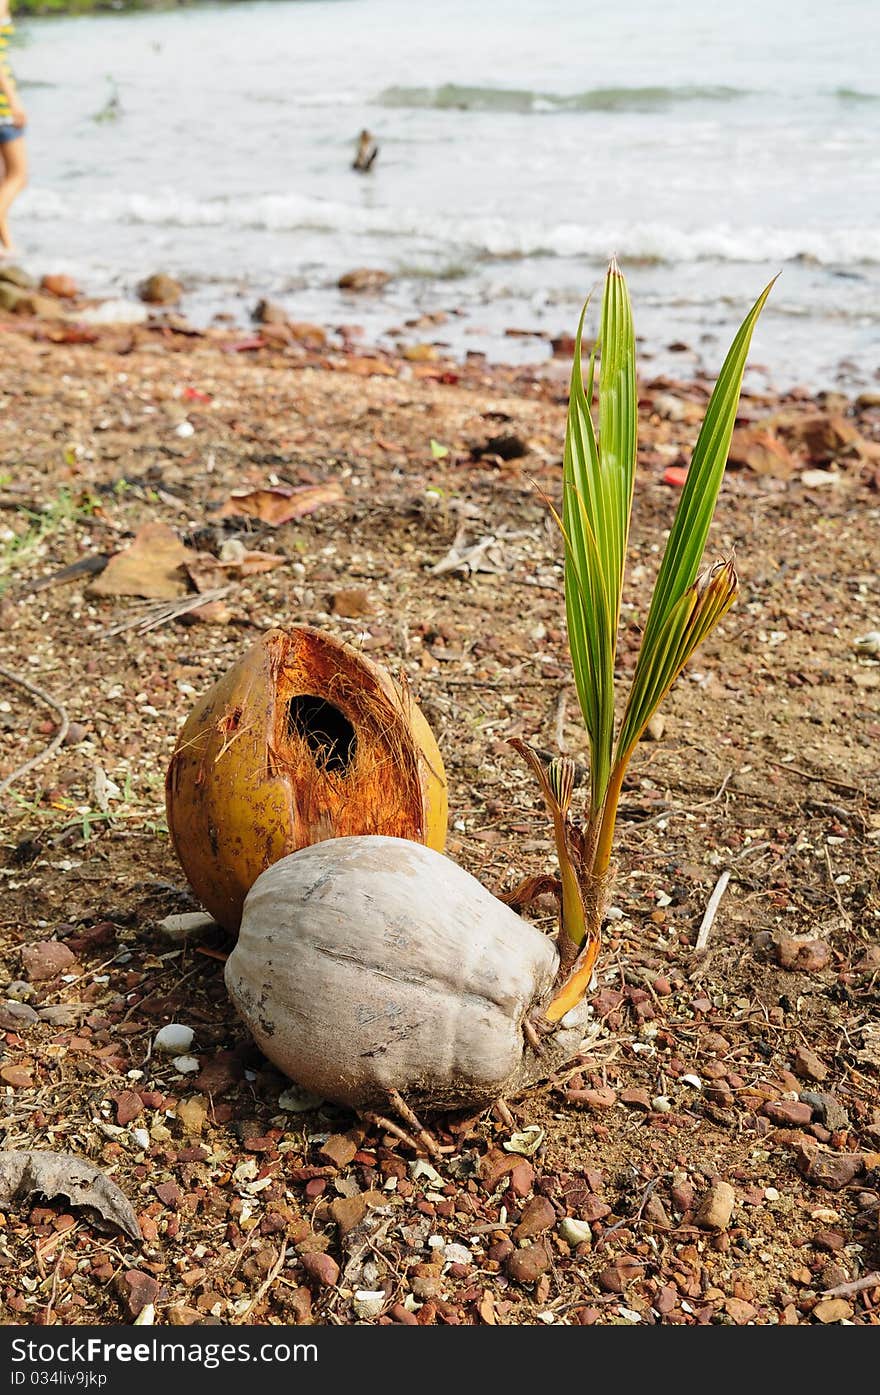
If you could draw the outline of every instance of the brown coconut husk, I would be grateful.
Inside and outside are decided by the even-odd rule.
[[[405,687],[400,687],[382,667],[329,634],[302,626],[268,632],[195,706],[181,732],[165,781],[168,822],[174,848],[197,896],[218,921],[231,931],[238,930],[245,896],[260,873],[284,855],[329,838],[372,833],[404,838],[443,850],[448,810],[443,762],[430,729]]]

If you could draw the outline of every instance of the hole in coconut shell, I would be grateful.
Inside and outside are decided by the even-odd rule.
[[[287,729],[289,737],[297,736],[306,741],[318,765],[329,772],[346,775],[354,759],[357,741],[355,729],[339,709],[318,696],[305,694],[290,698],[287,705]]]

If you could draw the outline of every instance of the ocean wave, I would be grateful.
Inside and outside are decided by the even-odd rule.
[[[841,101],[849,103],[875,103],[880,101],[880,93],[873,93],[845,87],[840,87],[835,90],[833,95]]]
[[[603,262],[611,252],[631,262],[673,264],[707,261],[782,264],[796,259],[836,268],[880,263],[880,230],[877,226],[807,229],[713,224],[690,230],[659,222],[609,223],[545,222],[486,216],[461,216],[405,207],[366,207],[294,194],[266,194],[245,200],[224,197],[201,199],[169,190],[150,193],[115,193],[94,196],[89,200],[34,187],[27,198],[30,217],[59,222],[136,225],[176,228],[241,228],[273,233],[303,231],[382,239],[385,257],[399,246],[399,263],[424,262],[424,256],[414,257],[414,243],[449,261],[484,261],[552,257]]]
[[[695,102],[730,102],[749,96],[748,90],[724,86],[656,86],[595,88],[572,94],[549,93],[527,89],[509,89],[448,83],[437,87],[390,86],[376,98],[377,104],[385,107],[529,114],[580,111],[641,111],[660,111],[682,103]]]

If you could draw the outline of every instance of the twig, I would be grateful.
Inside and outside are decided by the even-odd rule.
[[[19,779],[54,754],[63,743],[69,728],[68,714],[62,704],[38,686],[19,676],[4,666],[0,664],[0,675],[16,686],[22,688],[59,714],[60,722],[59,728],[44,750],[16,769],[0,783],[0,794],[4,793]]]
[[[876,1287],[880,1287],[880,1271],[875,1271],[858,1279],[823,1291],[823,1297],[831,1297],[852,1295]]]
[[[721,874],[710,897],[699,929],[695,947],[695,952],[701,952],[705,950],[713,923],[722,897],[730,879],[731,874],[730,870],[725,870]]]
[[[136,629],[142,633],[149,631],[204,605],[223,598],[234,588],[230,584],[188,596],[179,601],[163,602],[150,608],[146,613],[121,621],[98,632],[98,639],[114,636],[130,629]]]
[[[236,1325],[246,1322],[277,1278],[283,1266],[287,1251],[287,1243],[285,1239],[282,1244],[277,1258],[266,1278],[257,1291],[253,1299],[245,1311],[234,1319]]]
[[[852,929],[852,919],[845,907],[842,897],[834,876],[829,847],[825,844],[824,851],[830,885],[838,906],[840,913],[845,925],[848,929]]]

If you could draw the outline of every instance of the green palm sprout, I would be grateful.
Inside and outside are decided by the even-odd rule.
[[[614,260],[605,280],[599,337],[598,432],[593,421],[595,351],[584,387],[580,347],[587,306],[581,317],[575,347],[564,458],[562,513],[557,518],[564,539],[566,612],[574,680],[590,748],[589,804],[585,826],[571,819],[574,766],[563,756],[546,765],[526,746],[516,743],[536,774],[552,816],[560,871],[560,981],[545,1016],[556,1022],[587,990],[596,958],[611,872],[611,852],[622,782],[631,757],[649,721],[692,654],[734,603],[738,582],[732,558],[700,568],[730,445],[751,336],[773,282],[761,293],[736,335],[709,401],[656,582],[629,695],[616,736],[614,670],[637,453],[637,404],[634,330],[627,286]]]

